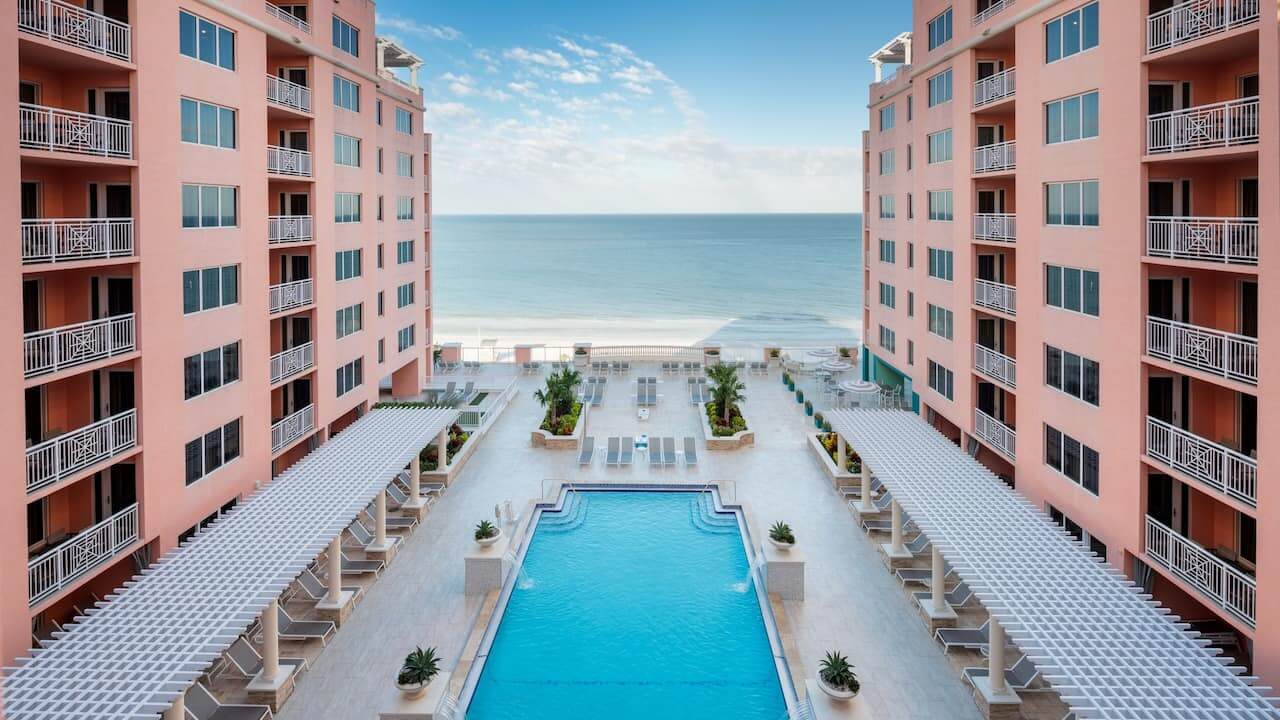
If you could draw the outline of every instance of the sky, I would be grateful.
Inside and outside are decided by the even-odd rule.
[[[426,62],[420,76],[426,99],[426,128],[433,133],[433,210],[438,214],[849,212],[861,211],[860,136],[867,123],[866,91],[873,74],[866,56],[910,25],[910,3],[849,0],[770,2],[727,0],[379,0],[378,34],[396,39]]]

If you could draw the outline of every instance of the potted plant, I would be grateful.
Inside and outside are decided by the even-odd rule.
[[[795,389],[795,395],[797,403],[800,404],[804,403],[804,395],[803,390],[799,389]]]
[[[838,352],[839,356],[846,359],[850,357],[850,349],[847,347],[839,347]]]
[[[420,646],[406,656],[397,676],[396,687],[409,698],[416,698],[424,694],[433,679],[439,672],[439,661],[434,647],[424,650]]]
[[[822,430],[824,423],[824,417],[821,412],[817,412],[813,415],[814,419],[815,427]]]
[[[482,546],[486,547],[494,544],[501,536],[502,530],[495,526],[488,520],[482,520],[477,525],[475,529],[474,536],[475,541]]]
[[[819,665],[818,683],[823,692],[833,699],[846,701],[856,696],[860,690],[860,684],[854,672],[853,667],[845,656],[837,651],[829,651]]]
[[[788,372],[784,371],[781,376],[783,385],[790,386],[791,382],[791,378]]]
[[[821,425],[821,429],[826,433],[831,433],[833,430],[831,423],[823,418]]]
[[[813,416],[814,412],[813,406],[811,401],[806,400],[804,404],[805,410],[807,416]]]
[[[775,547],[782,551],[790,550],[795,544],[796,540],[792,530],[785,522],[779,521],[773,524],[769,531],[769,540]]]

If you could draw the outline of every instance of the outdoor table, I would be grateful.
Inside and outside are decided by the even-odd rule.
[[[873,382],[861,380],[852,380],[840,383],[839,388],[849,394],[851,402],[861,406],[879,406],[880,390],[879,386]]]

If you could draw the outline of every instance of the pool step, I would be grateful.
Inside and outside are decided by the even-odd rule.
[[[730,513],[717,512],[714,507],[714,501],[710,492],[698,493],[696,498],[690,505],[692,524],[698,529],[711,534],[734,534],[738,532],[738,524],[735,516]]]
[[[578,529],[586,520],[588,504],[588,499],[584,493],[570,491],[559,511],[551,512],[544,511],[543,515],[538,524],[539,531],[566,533]]]

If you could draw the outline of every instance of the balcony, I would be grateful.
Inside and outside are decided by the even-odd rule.
[[[57,0],[18,0],[18,26],[21,31],[46,38],[52,41],[124,61],[131,61],[131,29],[129,25],[88,10]]]
[[[314,414],[314,405],[309,405],[275,422],[271,428],[272,453],[278,452],[294,441],[313,430],[315,425]]]
[[[91,569],[103,564],[137,542],[139,538],[138,505],[133,505],[84,530],[52,549],[30,560],[28,565],[29,605],[34,606],[67,586]]]
[[[1016,287],[1009,285],[980,279],[975,281],[974,292],[974,302],[977,306],[1002,312],[1011,315],[1016,315]]]
[[[1014,3],[1014,0],[995,0],[988,4],[986,8],[976,13],[973,17],[972,24],[976,26],[984,22],[1002,11]]]
[[[134,251],[133,222],[132,218],[59,218],[55,219],[22,219],[21,224],[21,257],[24,265],[67,262],[125,257],[131,257]]]
[[[975,108],[1013,97],[1016,91],[1016,81],[1015,68],[1010,68],[979,80],[974,83],[974,95],[973,104]]]
[[[1154,155],[1218,148],[1226,148],[1257,144],[1259,137],[1259,98],[1254,96],[1150,115],[1147,122],[1147,153]]]
[[[307,21],[301,19],[289,12],[269,2],[265,2],[265,9],[267,14],[297,29],[309,34],[312,32],[311,27]]]
[[[26,486],[28,494],[64,479],[70,477],[84,469],[127,451],[136,445],[136,409],[131,409],[68,433],[26,448],[27,481]]]
[[[974,239],[1004,242],[1016,242],[1016,215],[1011,213],[975,213],[973,218],[974,222]]]
[[[1016,458],[1016,434],[1015,430],[979,409],[975,409],[974,429],[973,434],[1011,459]]]
[[[306,177],[312,177],[312,156],[310,152],[277,146],[267,145],[267,166],[268,172],[283,175]]]
[[[1016,388],[1016,360],[1003,354],[979,344],[974,345],[974,367],[978,372],[999,382],[1011,388]]]
[[[1149,516],[1146,519],[1146,556],[1192,587],[1216,605],[1245,621],[1251,627],[1255,625],[1256,600],[1256,580],[1194,542]]]
[[[311,113],[311,90],[306,87],[272,75],[266,75],[267,83],[266,98],[270,102],[306,113]]]
[[[29,378],[50,373],[131,352],[135,349],[135,315],[131,313],[91,321],[31,332],[24,335],[24,377]]]
[[[1257,218],[1169,217],[1149,217],[1147,221],[1147,256],[1152,257],[1207,262],[1223,264],[1256,265],[1258,261],[1259,242]]]
[[[309,278],[301,280],[269,286],[269,312],[273,314],[308,305],[314,301],[313,286],[313,280]]]
[[[132,159],[132,122],[28,103],[20,103],[20,147],[26,149],[94,156],[117,159]]]
[[[277,215],[268,217],[268,243],[272,245],[310,241],[313,237],[313,218],[309,215]]]
[[[1016,169],[1016,141],[1008,141],[989,145],[976,147],[973,151],[974,173],[986,173],[1010,171]]]
[[[1148,416],[1146,424],[1146,455],[1214,490],[1252,506],[1256,506],[1257,478],[1257,460],[1158,419]]]
[[[1149,356],[1231,380],[1257,385],[1258,377],[1258,340],[1254,338],[1166,319],[1147,316],[1147,352]]]
[[[1182,45],[1258,21],[1261,0],[1191,0],[1176,4],[1171,8],[1149,15],[1147,19],[1147,52],[1152,53]]]
[[[314,364],[314,342],[308,342],[270,357],[270,381],[273,385],[312,368]]]

